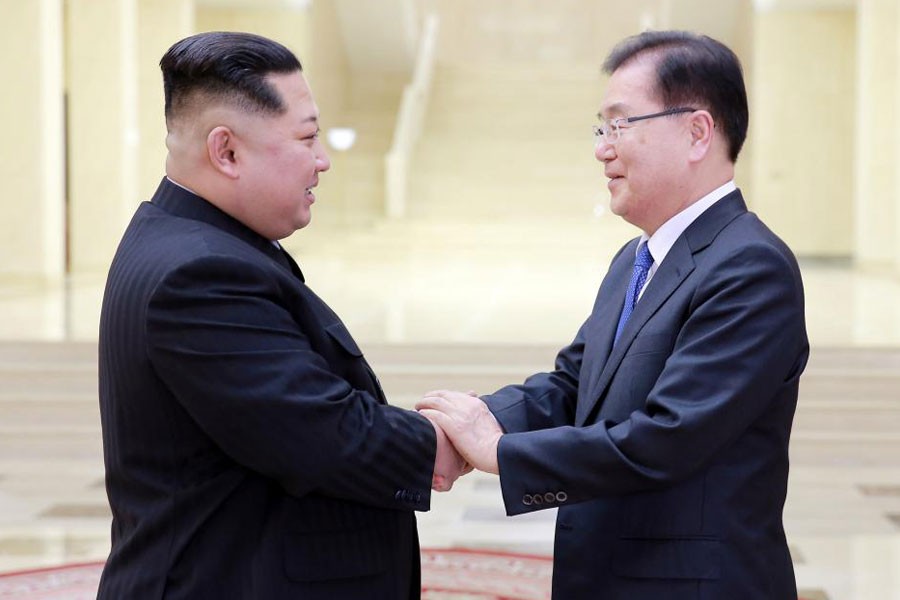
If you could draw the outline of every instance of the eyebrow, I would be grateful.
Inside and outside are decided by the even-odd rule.
[[[606,107],[606,113],[625,113],[627,108],[626,103],[618,102]],[[603,109],[597,113],[597,117],[601,120],[604,120],[603,113]]]

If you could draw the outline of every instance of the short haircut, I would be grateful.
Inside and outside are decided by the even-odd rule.
[[[278,114],[285,112],[285,104],[277,91],[265,77],[271,73],[285,74],[303,70],[301,64],[291,51],[280,43],[255,34],[236,32],[205,32],[188,37],[174,44],[161,59],[160,64],[163,76],[166,120],[176,119],[200,103],[223,102],[245,111]]]
[[[736,161],[747,134],[749,117],[747,97],[740,60],[727,46],[707,36],[684,31],[647,31],[625,39],[614,47],[603,66],[604,71],[610,74],[639,56],[651,58],[656,64],[656,94],[666,109],[691,106],[707,109],[728,140],[729,155],[732,162]]]

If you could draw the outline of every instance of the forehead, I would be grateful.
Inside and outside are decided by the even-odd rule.
[[[629,115],[637,111],[652,109],[656,108],[658,103],[656,96],[656,66],[653,61],[645,59],[636,59],[628,62],[613,72],[608,81],[600,109],[600,115],[604,117]]]
[[[314,120],[318,118],[319,112],[314,100],[311,89],[302,73],[299,71],[287,74],[270,74],[266,78],[277,91],[281,97],[286,109],[285,115],[294,120]]]

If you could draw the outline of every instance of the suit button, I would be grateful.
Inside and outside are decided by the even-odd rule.
[[[421,502],[421,493],[416,491],[414,500],[417,504]]]
[[[403,496],[403,494],[402,490],[397,490],[394,497],[396,501],[401,501]]]
[[[522,501],[524,505],[529,506],[533,504],[533,498],[530,494],[525,494],[523,497]]]
[[[535,505],[539,505],[543,504],[543,498],[541,494],[535,494],[533,497],[533,501]]]
[[[544,494],[544,500],[548,503],[552,503],[556,500],[556,496],[553,492],[548,492]]]
[[[566,492],[562,491],[556,493],[556,500],[561,503],[563,503],[567,501],[568,497]]]

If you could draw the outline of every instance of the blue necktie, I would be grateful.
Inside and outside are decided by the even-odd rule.
[[[618,340],[625,325],[632,313],[637,302],[640,292],[646,281],[650,268],[654,261],[646,241],[640,247],[637,253],[634,264],[633,271],[616,331],[614,343]]]

